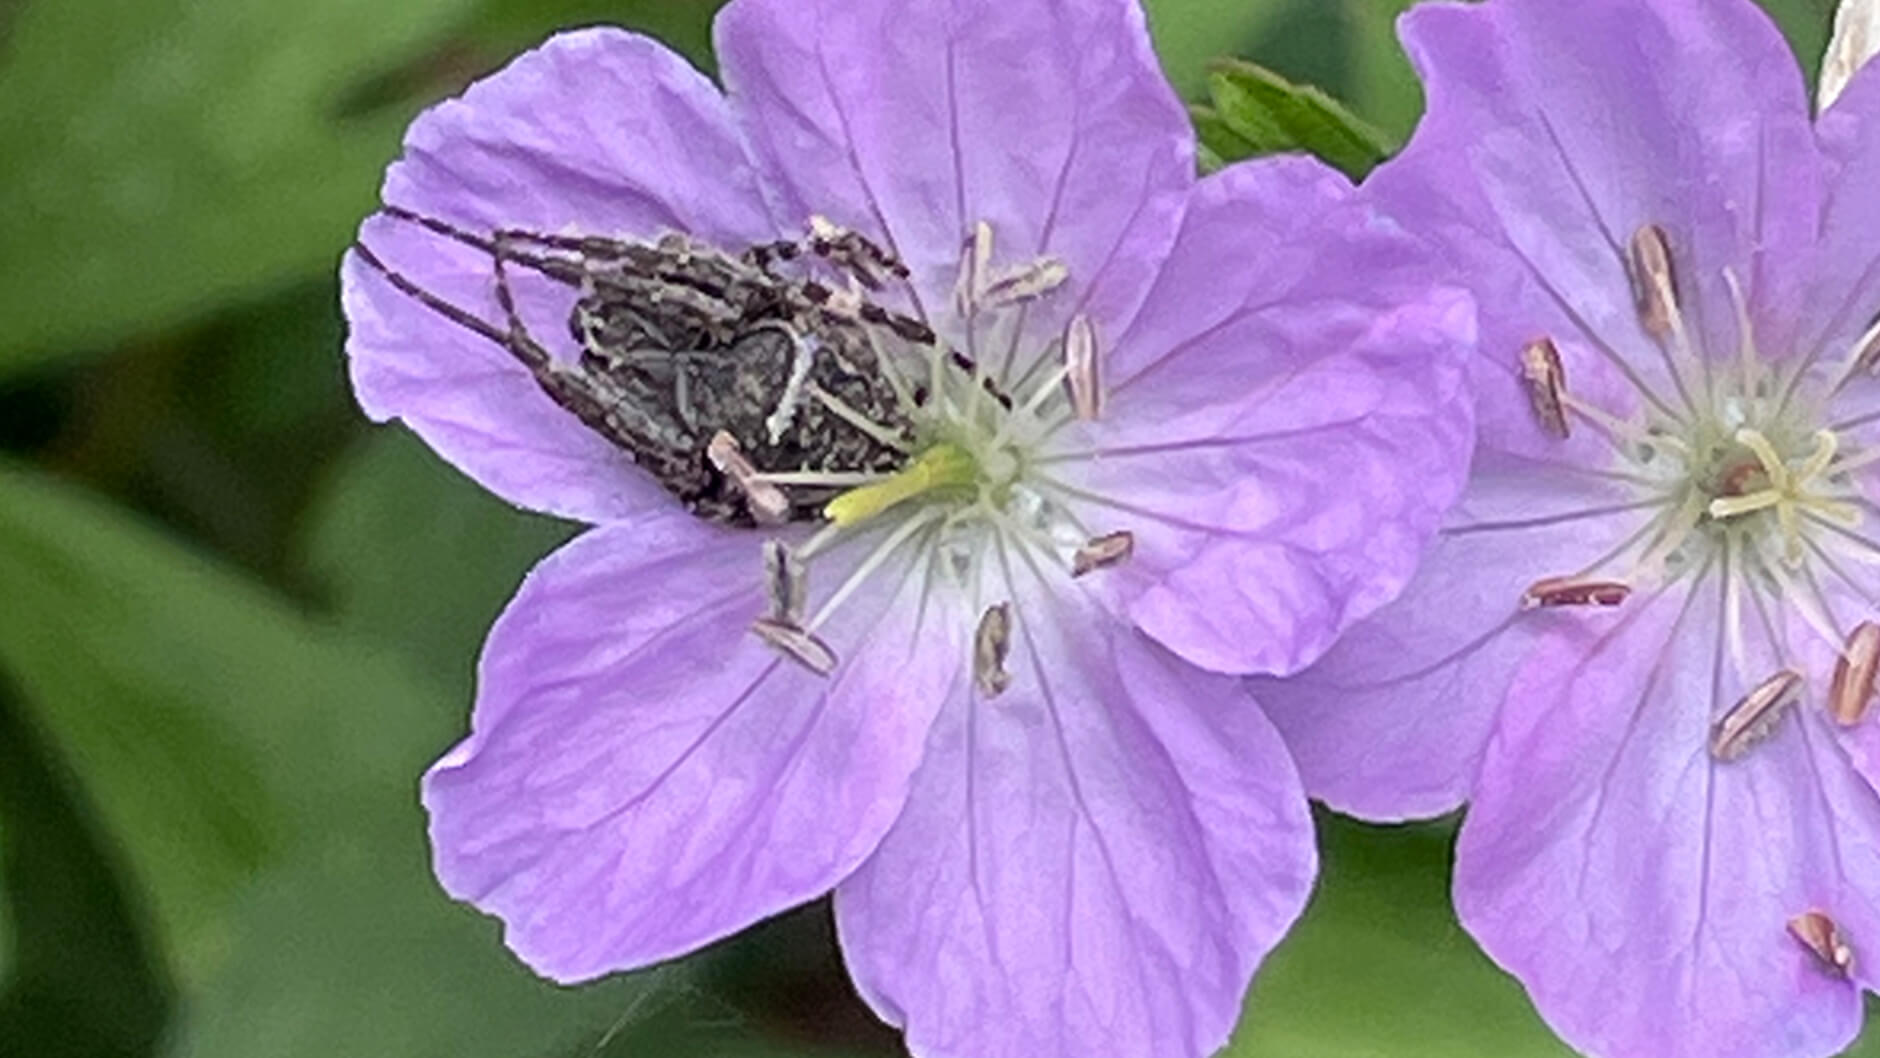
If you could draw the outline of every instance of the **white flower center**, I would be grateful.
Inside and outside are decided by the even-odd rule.
[[[1759,349],[1743,292],[1733,274],[1723,275],[1735,304],[1740,344],[1733,359],[1705,355],[1697,348],[1682,311],[1671,249],[1663,230],[1649,225],[1634,235],[1628,262],[1641,324],[1660,349],[1675,394],[1659,393],[1610,347],[1599,349],[1638,392],[1642,413],[1623,419],[1572,395],[1552,342],[1539,341],[1523,352],[1523,373],[1535,411],[1549,431],[1564,438],[1581,421],[1610,442],[1615,456],[1609,475],[1635,491],[1649,521],[1614,548],[1578,572],[1544,579],[1529,590],[1526,605],[1618,605],[1637,583],[1722,576],[1722,625],[1739,692],[1713,729],[1712,752],[1720,759],[1734,759],[1775,730],[1783,711],[1803,690],[1802,665],[1781,618],[1796,613],[1845,659],[1828,693],[1834,716],[1850,724],[1863,717],[1873,693],[1872,664],[1862,674],[1858,655],[1876,634],[1866,617],[1880,610],[1868,569],[1880,561],[1880,545],[1861,532],[1872,501],[1862,491],[1855,473],[1880,460],[1880,448],[1850,446],[1851,430],[1867,418],[1836,419],[1836,409],[1859,374],[1874,369],[1876,332],[1870,330],[1839,363],[1812,354],[1787,365],[1768,363]],[[1867,614],[1837,613],[1830,595],[1852,593]],[[1774,673],[1757,669],[1768,654],[1781,659]]]
[[[801,547],[770,558],[772,608],[757,624],[758,635],[813,669],[827,673],[837,660],[815,632],[864,582],[892,562],[956,584],[967,599],[982,600],[981,580],[1008,580],[1003,572],[988,579],[984,568],[1021,552],[1034,563],[1040,555],[1073,577],[1125,560],[1134,544],[1127,533],[1097,534],[1079,523],[1038,470],[1038,458],[1049,438],[1077,418],[1096,418],[1102,405],[1094,326],[1082,315],[1020,365],[1026,321],[1035,302],[1052,296],[1070,278],[1065,265],[1049,257],[997,267],[991,227],[981,222],[964,248],[953,308],[963,330],[958,342],[911,340],[906,328],[878,327],[869,331],[910,430],[900,436],[884,424],[856,423],[908,455],[894,473],[833,478],[807,474],[756,474],[758,484],[850,486],[823,508],[828,522]],[[993,603],[980,621],[974,659],[981,688],[1003,689],[1004,649],[1012,618],[1005,601]],[[873,546],[846,570],[846,578],[813,613],[804,610],[802,581],[811,560],[866,538]]]

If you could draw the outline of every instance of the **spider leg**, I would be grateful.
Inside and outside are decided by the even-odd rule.
[[[531,234],[511,229],[498,230],[490,237],[485,237],[443,220],[396,206],[386,205],[379,211],[388,216],[416,225],[456,242],[495,256],[499,240],[541,242]],[[579,286],[586,271],[577,263],[556,258],[522,252],[511,248],[506,255],[512,260],[559,282],[572,286]]]
[[[471,312],[435,294],[388,265],[362,242],[355,242],[352,248],[360,260],[383,276],[391,286],[447,320],[486,339],[508,351],[540,380],[553,369],[549,353],[522,329],[497,257],[498,281],[498,303],[503,307],[510,326],[508,330],[495,326]]]
[[[774,263],[781,261],[792,261],[802,256],[804,245],[802,241],[781,240],[771,242],[755,244],[744,251],[741,258],[745,263],[768,273]]]
[[[741,260],[769,274],[774,263],[792,261],[807,256],[820,258],[838,270],[853,277],[868,291],[879,291],[884,285],[881,272],[903,281],[909,277],[909,270],[897,257],[857,231],[835,225],[819,217],[812,218],[809,234],[797,240],[780,240],[753,245],[741,255]]]

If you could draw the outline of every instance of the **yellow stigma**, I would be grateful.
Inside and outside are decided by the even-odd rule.
[[[855,525],[907,500],[942,488],[971,486],[977,480],[978,466],[966,449],[950,443],[942,443],[923,451],[910,465],[885,480],[854,488],[838,496],[825,505],[823,513],[836,525],[846,527]]]
[[[1825,429],[1815,434],[1816,448],[1800,469],[1792,472],[1765,434],[1751,428],[1737,431],[1734,439],[1755,454],[1768,484],[1763,489],[1742,495],[1716,498],[1709,504],[1709,514],[1719,521],[1773,508],[1785,541],[1785,558],[1791,566],[1801,561],[1804,548],[1800,518],[1805,511],[1847,526],[1859,524],[1860,512],[1850,504],[1821,496],[1810,488],[1830,471],[1839,449],[1838,436]]]

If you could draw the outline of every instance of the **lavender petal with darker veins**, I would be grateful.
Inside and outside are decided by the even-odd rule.
[[[1482,431],[1471,482],[1413,587],[1298,679],[1253,684],[1297,755],[1310,790],[1338,808],[1381,820],[1433,815],[1471,802],[1459,839],[1453,892],[1462,921],[1570,1044],[1601,1058],[1808,1058],[1839,1052],[1857,1033],[1880,951],[1880,732],[1871,713],[1880,616],[1880,381],[1873,376],[1880,300],[1880,69],[1869,67],[1820,119],[1812,119],[1797,64],[1773,24],[1748,0],[1493,0],[1480,6],[1425,5],[1406,17],[1402,33],[1427,83],[1430,111],[1406,151],[1366,185],[1389,212],[1437,242],[1482,304],[1481,349],[1470,368]]]
[[[1236,673],[1295,671],[1400,589],[1461,482],[1472,426],[1461,363],[1475,320],[1468,296],[1432,284],[1429,255],[1323,166],[1297,158],[1243,165],[1197,181],[1189,121],[1159,71],[1135,3],[733,0],[716,23],[725,93],[652,41],[609,29],[563,34],[418,119],[384,185],[386,203],[467,233],[505,229],[653,243],[670,232],[831,292],[782,325],[864,335],[898,404],[894,415],[846,420],[902,455],[893,467],[822,470],[762,465],[751,438],[697,437],[698,455],[753,489],[837,488],[821,519],[744,529],[692,516],[619,445],[558,404],[506,344],[489,252],[391,214],[369,218],[343,270],[353,384],[369,415],[402,420],[458,467],[506,500],[596,526],[537,566],[490,632],[470,732],[424,778],[437,872],[447,891],[503,919],[507,944],[542,975],[574,982],[675,957],[833,889],[842,948],[861,993],[922,1058],[1199,1058],[1225,1043],[1253,971],[1301,910],[1315,870],[1311,823],[1292,763]],[[505,267],[520,323],[561,366],[622,353],[568,325],[579,291],[539,269]],[[866,246],[883,250],[849,286],[817,248]],[[841,417],[845,403],[805,381],[786,399]],[[479,328],[419,303],[388,274],[474,315]],[[743,254],[808,236],[810,253]]]

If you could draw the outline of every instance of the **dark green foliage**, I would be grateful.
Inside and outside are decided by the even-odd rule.
[[[1385,135],[1317,88],[1295,84],[1259,65],[1239,60],[1221,60],[1210,73],[1208,84],[1212,105],[1192,108],[1206,167],[1271,154],[1297,152],[1312,154],[1357,180],[1386,158],[1392,149]]]
[[[28,716],[9,678],[0,672],[0,833],[0,863],[6,866],[4,901],[12,928],[10,966],[0,987],[0,1057],[16,1058],[131,1058],[151,1052],[169,1015],[172,993],[166,968],[152,946],[147,925],[111,849],[84,805],[82,794]]]

